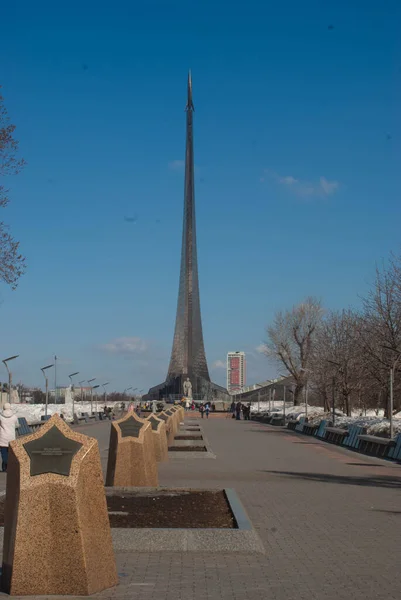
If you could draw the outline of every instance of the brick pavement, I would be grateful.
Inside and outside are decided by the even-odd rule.
[[[94,596],[101,598],[144,600],[334,600],[399,599],[401,595],[401,582],[399,577],[401,508],[400,503],[401,471],[399,466],[376,460],[280,429],[249,422],[220,419],[202,419],[201,423],[216,455],[216,460],[175,460],[160,466],[160,484],[169,486],[232,487],[237,491],[266,548],[266,555],[170,553],[118,553],[117,560],[120,582],[119,587]],[[107,453],[109,423],[88,427],[87,433],[98,438],[104,464]],[[376,540],[381,544],[380,549],[375,547]]]

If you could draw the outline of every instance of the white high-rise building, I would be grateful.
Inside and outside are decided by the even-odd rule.
[[[246,363],[245,352],[236,351],[234,352],[228,352],[227,357],[227,389],[230,394],[241,393],[246,383]]]

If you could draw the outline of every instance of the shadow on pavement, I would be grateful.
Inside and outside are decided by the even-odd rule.
[[[311,445],[315,445],[320,442],[318,441],[320,440],[318,440],[313,442],[309,442],[303,441],[293,442],[294,444]]]
[[[401,488],[401,477],[384,476],[368,477],[362,477],[333,475],[322,473],[290,472],[284,471],[265,470],[264,472],[290,478],[317,482],[339,484],[362,486],[369,487],[379,487],[393,489],[397,489]]]
[[[401,511],[395,511],[397,510],[391,511],[393,510],[376,509],[372,509],[372,512],[377,512],[389,514],[396,515],[401,515]]]
[[[356,466],[380,468],[382,468],[384,465],[379,464],[365,463],[352,462],[348,462],[347,465]],[[391,463],[389,463],[390,465],[391,467]],[[387,466],[386,464],[385,466]]]
[[[272,428],[266,429],[268,428],[264,429],[262,424],[261,428],[257,428],[253,427],[251,428],[246,430],[246,431],[253,432],[261,433],[278,434],[288,434],[288,430],[279,428],[277,429],[270,429]]]

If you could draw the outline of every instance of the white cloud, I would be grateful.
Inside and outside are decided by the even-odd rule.
[[[326,195],[329,195],[333,193],[337,190],[339,185],[337,181],[334,181],[330,182],[323,177],[320,178],[320,183],[321,187]]]
[[[267,347],[265,343],[262,343],[256,347],[256,351],[261,354],[265,354],[267,350]]]
[[[145,341],[138,337],[121,337],[115,339],[108,343],[101,345],[100,349],[106,352],[113,354],[125,355],[136,354],[142,354],[148,350],[148,345]]]
[[[285,177],[279,178],[280,183],[282,183],[286,185],[292,185],[300,182],[292,176],[287,176]]]
[[[330,181],[321,175],[318,181],[308,181],[296,178],[294,176],[290,175],[283,176],[269,169],[265,169],[264,175],[273,180],[280,185],[284,186],[293,193],[298,196],[306,198],[320,197],[321,198],[327,197],[334,194],[339,189],[339,182],[334,180]],[[261,177],[260,180],[264,181],[266,177]]]
[[[225,362],[220,360],[213,361],[212,368],[217,369],[224,369],[226,368],[226,364]]]
[[[181,171],[183,170],[185,165],[185,161],[183,160],[173,160],[172,162],[171,160],[168,164],[169,169],[173,171]]]

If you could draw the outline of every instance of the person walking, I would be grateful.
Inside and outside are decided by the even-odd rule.
[[[247,405],[247,420],[250,420],[251,414],[251,405],[250,401]]]
[[[236,420],[241,420],[241,408],[242,406],[240,401],[239,400],[235,406]]]
[[[0,415],[0,448],[2,460],[2,471],[7,472],[8,456],[9,442],[16,439],[16,428],[18,425],[18,419],[11,409],[10,403],[5,403],[3,411]]]
[[[187,412],[190,408],[190,402],[188,398],[187,398],[185,402],[185,409]]]
[[[210,410],[210,406],[208,402],[205,407],[206,418],[208,419]]]
[[[204,403],[201,403],[199,409],[199,410],[201,414],[202,420],[204,417],[204,412],[205,408],[203,404]]]

